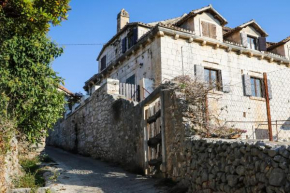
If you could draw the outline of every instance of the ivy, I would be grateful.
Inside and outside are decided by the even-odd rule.
[[[0,117],[15,120],[16,126],[20,132],[26,136],[27,140],[32,142],[36,142],[47,133],[46,130],[52,127],[55,122],[62,116],[64,109],[63,109],[65,101],[63,93],[59,92],[58,87],[63,81],[51,67],[51,62],[63,53],[63,49],[59,47],[46,36],[51,23],[53,25],[59,25],[62,20],[67,18],[68,4],[69,0],[0,0],[0,101]]]

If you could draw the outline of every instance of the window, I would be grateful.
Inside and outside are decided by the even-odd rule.
[[[131,47],[137,43],[138,33],[138,32],[137,28],[132,29],[130,32],[129,32],[127,36],[128,44],[128,49],[132,48]]]
[[[202,29],[202,35],[206,37],[214,38],[215,39],[217,38],[216,31],[216,25],[214,24],[202,21],[201,23]]]
[[[127,38],[126,36],[123,40],[122,38],[122,53],[125,53],[127,49]]]
[[[211,87],[218,90],[221,90],[221,77],[220,73],[221,74],[219,70],[209,69],[205,68],[204,71],[205,83],[206,81],[209,85]]]
[[[134,37],[132,32],[130,32],[127,37],[128,37],[128,49],[130,49],[134,44],[134,38],[133,40]]]
[[[105,69],[106,67],[106,55],[102,57],[101,62],[101,71]]]
[[[247,43],[248,41],[247,47],[250,49],[257,50],[258,48],[257,44],[258,46],[258,43],[257,38],[251,37],[252,36],[247,36]]]
[[[251,77],[251,90],[252,96],[257,97],[263,97],[263,88],[262,79],[257,78],[253,77]]]

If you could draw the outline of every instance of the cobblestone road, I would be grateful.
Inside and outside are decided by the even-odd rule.
[[[50,182],[49,186],[53,188],[56,192],[65,193],[83,193],[87,192],[94,193],[133,193],[137,192],[156,193],[160,192],[161,193],[165,192],[166,187],[158,188],[153,185],[157,182],[153,179],[147,178],[143,176],[129,173],[118,167],[115,167],[101,161],[95,160],[91,158],[73,154],[64,151],[56,148],[50,147],[46,147],[46,153],[57,163],[53,166],[55,171],[54,176],[58,180]],[[54,179],[51,176],[50,179]]]

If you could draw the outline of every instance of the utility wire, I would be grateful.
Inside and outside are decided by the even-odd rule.
[[[59,44],[57,45],[64,46],[101,46],[105,44],[103,43],[93,43],[89,44],[83,43],[79,43],[81,44]]]

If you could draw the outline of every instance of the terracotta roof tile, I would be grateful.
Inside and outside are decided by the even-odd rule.
[[[59,85],[58,88],[63,91],[67,94],[70,95],[75,95],[73,93],[63,86],[61,85]]]
[[[222,25],[226,25],[228,23],[226,19],[217,11],[213,8],[211,4],[210,5],[203,7],[202,8],[193,10],[184,17],[175,23],[174,25],[180,25],[190,17],[207,11],[210,11],[216,14],[217,18],[218,19],[220,20]]]
[[[251,19],[253,20],[251,20],[240,25],[236,27],[231,29],[231,30],[224,34],[225,37],[229,36],[234,33],[241,30],[246,27],[250,25],[254,25],[252,26],[262,33],[263,36],[268,36],[268,35],[255,20]]]
[[[270,46],[266,49],[268,50],[271,50],[277,47],[286,43],[290,41],[290,36],[286,38],[280,41],[281,42],[274,43]]]

